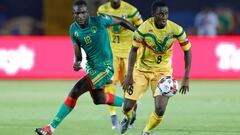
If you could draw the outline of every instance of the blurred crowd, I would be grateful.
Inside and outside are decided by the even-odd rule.
[[[20,17],[15,17],[5,21],[4,23],[3,21],[0,29],[0,35],[44,35],[42,24],[42,22],[35,20],[35,19],[28,16],[18,16]]]
[[[210,7],[212,6],[207,5],[205,6],[204,6],[202,10],[196,14],[195,21],[191,34],[196,35],[208,35],[212,36],[217,35],[231,35],[240,34],[240,13],[238,9],[238,11],[234,11],[233,9],[229,7],[222,6],[215,8]]]
[[[188,34],[195,35],[212,35],[210,36],[219,35],[240,35],[240,8],[232,8],[231,5],[215,5],[207,4],[202,6],[201,10],[195,11],[186,11],[192,15],[185,18],[183,13],[180,17],[178,13],[181,9],[175,11],[173,6],[170,10],[170,19],[182,25],[187,30]],[[28,14],[21,14],[20,12],[18,16],[12,16],[7,13],[12,10],[7,7],[2,3],[0,1],[0,35],[47,35],[44,25],[47,25],[45,21],[41,18],[38,18]],[[108,0],[88,0],[89,5],[91,10],[90,12],[93,16],[95,14],[97,7]],[[148,18],[150,14],[146,14],[145,11],[146,10],[139,6],[139,10],[143,16],[143,18]],[[185,21],[189,21],[187,26],[180,23]],[[40,12],[44,13],[44,8]],[[130,2],[134,0],[132,0],[125,0]],[[43,2],[45,0],[37,0]],[[150,12],[150,4],[148,8]],[[136,1],[132,3],[134,4],[137,3]],[[15,8],[12,5],[11,8]],[[31,13],[35,13],[32,10]],[[173,14],[173,20],[171,17]],[[144,4],[139,3],[143,6]],[[184,8],[182,9],[184,12]],[[234,3],[231,4],[234,5]],[[7,0],[10,1],[12,0]]]
[[[32,3],[34,3],[34,1],[33,0],[30,4],[28,1],[24,2],[19,2],[12,0],[0,0],[0,35],[42,35],[44,34],[43,23],[45,22],[41,21],[41,18],[36,18],[37,15],[35,15],[40,13],[39,8],[35,8],[33,5],[31,8]],[[36,2],[39,0],[36,0],[35,3],[39,5],[39,2]],[[28,10],[27,11],[27,12],[24,11]],[[26,7],[31,7],[29,8]]]

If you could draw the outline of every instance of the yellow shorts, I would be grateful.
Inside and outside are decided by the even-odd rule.
[[[172,71],[166,72],[146,72],[140,71],[136,69],[134,69],[133,76],[134,82],[133,86],[133,90],[134,91],[130,92],[126,90],[124,94],[124,98],[130,99],[133,100],[139,100],[144,94],[147,91],[148,87],[149,85],[152,91],[153,97],[156,97],[157,95],[161,95],[157,90],[157,85],[160,78],[164,76],[172,75]]]
[[[112,79],[114,84],[116,84],[119,80],[120,82],[121,84],[126,74],[128,65],[128,60],[127,58],[123,58],[115,56],[114,55],[113,60],[114,72],[113,79]]]

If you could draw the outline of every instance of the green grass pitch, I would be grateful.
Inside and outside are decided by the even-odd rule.
[[[167,109],[165,117],[161,125],[156,128],[154,135],[240,135],[240,85],[239,81],[191,81],[190,86],[190,93],[184,96],[179,94],[171,98]],[[48,124],[53,117],[69,91],[76,81],[8,81],[0,80],[0,135],[34,135],[34,128]],[[88,92],[84,96],[80,97],[76,106],[72,112],[58,128],[55,133],[55,135],[120,135],[120,132],[115,130],[111,130],[110,118],[107,110],[107,106],[101,105],[96,107],[92,102]],[[124,135],[139,135],[142,130],[149,115],[153,110],[153,101],[150,90],[149,90],[140,102],[138,110],[137,119],[135,124],[136,128],[128,130]],[[119,120],[123,117],[120,107],[118,110]],[[117,90],[118,95],[121,95],[121,90],[119,86]]]

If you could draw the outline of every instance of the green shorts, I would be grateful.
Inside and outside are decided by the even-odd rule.
[[[113,67],[109,66],[105,66],[96,68],[87,67],[87,77],[89,77],[92,82],[93,86],[93,89],[101,89],[105,86],[108,81],[110,81],[114,73]]]

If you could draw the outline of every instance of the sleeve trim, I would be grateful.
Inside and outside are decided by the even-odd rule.
[[[128,15],[127,18],[132,18],[137,14],[139,13],[137,9],[132,15]]]
[[[172,35],[176,38],[177,38],[183,35],[185,32],[183,29],[181,33],[177,35]]]

